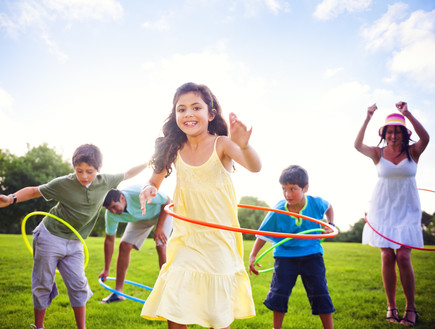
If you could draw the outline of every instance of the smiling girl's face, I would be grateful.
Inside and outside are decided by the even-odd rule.
[[[179,128],[188,136],[194,137],[204,133],[208,133],[208,124],[215,118],[214,112],[210,113],[207,105],[199,95],[199,94],[193,92],[189,92],[180,96],[175,106],[176,116],[176,121]]]

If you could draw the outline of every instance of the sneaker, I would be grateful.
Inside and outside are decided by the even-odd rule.
[[[123,301],[126,299],[114,293],[111,293],[110,295],[102,299],[101,302],[103,304],[107,304],[117,302]]]

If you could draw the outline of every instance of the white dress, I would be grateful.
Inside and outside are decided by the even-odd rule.
[[[368,221],[374,229],[386,237],[402,244],[422,248],[424,245],[421,224],[422,211],[417,187],[415,177],[417,170],[417,164],[411,157],[411,160],[405,159],[396,165],[382,156],[382,149],[380,162],[376,166],[379,179],[375,187],[370,204],[367,216]],[[401,245],[393,243],[382,237],[378,234],[365,223],[362,239],[362,244],[368,244],[375,247],[399,249]]]

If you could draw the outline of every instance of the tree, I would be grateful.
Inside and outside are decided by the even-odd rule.
[[[423,235],[424,243],[430,245],[435,245],[435,213],[431,215],[430,215],[423,211],[422,216],[422,221]]]
[[[332,242],[356,242],[361,243],[362,241],[362,233],[365,223],[365,222],[364,218],[361,218],[355,223],[351,226],[349,230],[344,232],[340,232],[337,236],[333,237],[334,238],[325,239],[325,241]]]
[[[24,156],[17,156],[12,154],[7,150],[0,149],[0,193],[8,195],[28,186],[38,186],[48,182],[57,177],[72,173],[72,168],[70,163],[62,159],[61,155],[57,154],[55,150],[50,148],[45,144],[31,148],[27,145],[28,150]],[[20,225],[22,219],[31,212],[36,211],[47,211],[55,205],[55,201],[46,202],[42,197],[4,208],[0,209],[0,233],[11,233],[16,234],[21,232]],[[39,221],[29,219],[28,223],[26,226],[28,233],[36,226]]]
[[[254,229],[258,229],[267,213],[262,211],[258,210],[243,208],[238,208],[238,217],[241,227],[245,228]],[[267,203],[263,201],[259,200],[255,197],[249,196],[245,196],[241,198],[240,203],[241,204],[253,205],[265,207],[269,207]],[[247,240],[254,240],[256,239],[255,235],[243,233],[243,238]]]

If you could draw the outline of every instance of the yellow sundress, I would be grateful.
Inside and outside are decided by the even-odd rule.
[[[243,245],[242,234],[194,224],[174,218],[172,234],[167,244],[167,262],[163,265],[153,289],[145,303],[141,313],[142,317],[153,320],[168,320],[181,324],[197,324],[204,327],[223,328],[229,326],[235,318],[246,318],[255,316],[255,310],[249,278],[243,263]],[[217,137],[213,153],[205,163],[199,166],[191,166],[184,162],[178,152],[175,164],[177,182],[174,194],[174,212],[190,218],[231,226],[239,227],[237,216],[237,201],[230,174],[223,166],[216,151]]]

